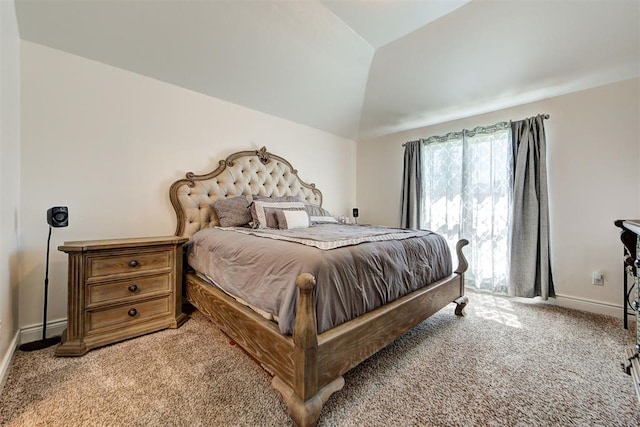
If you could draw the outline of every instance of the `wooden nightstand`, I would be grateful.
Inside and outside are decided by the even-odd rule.
[[[60,344],[56,350],[56,356],[80,356],[94,348],[166,328],[178,328],[188,317],[181,311],[182,267],[183,244],[189,239],[174,236],[158,237],[68,242],[57,248],[68,254],[68,323]]]

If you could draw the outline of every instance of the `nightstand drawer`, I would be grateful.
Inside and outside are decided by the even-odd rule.
[[[155,293],[168,292],[171,290],[171,275],[167,274],[140,278],[134,278],[106,283],[94,283],[88,286],[87,299],[87,309],[99,304],[115,302],[129,298],[134,298],[148,296]]]
[[[167,315],[171,313],[171,304],[172,300],[171,296],[167,296],[160,298],[154,299],[101,310],[87,311],[86,324],[86,332],[91,333],[103,329],[113,327],[122,327],[127,324],[143,322],[148,319],[158,316]]]
[[[167,269],[171,267],[171,257],[172,251],[168,249],[144,252],[136,251],[131,251],[120,253],[113,253],[106,256],[97,256],[87,257],[88,265],[87,278],[97,278],[111,275],[146,272],[163,269]]]

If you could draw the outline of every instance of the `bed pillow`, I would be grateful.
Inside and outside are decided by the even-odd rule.
[[[253,223],[253,228],[278,228],[276,213],[277,210],[295,209],[304,209],[305,207],[304,203],[300,202],[276,202],[270,201],[254,200],[250,207],[250,210]]]
[[[258,201],[279,202],[302,202],[302,200],[297,197],[293,196],[279,196],[275,197],[260,195],[253,195],[252,197],[254,201]]]
[[[212,207],[218,217],[221,227],[245,226],[251,222],[252,218],[248,200],[243,195],[229,198],[217,200],[212,203]]]
[[[309,228],[310,224],[310,218],[305,209],[299,209],[297,210],[276,210],[275,213],[277,220],[279,229]]]
[[[311,224],[334,223],[338,223],[338,221],[332,216],[330,212],[319,206],[311,204],[305,204],[305,209],[309,215]]]
[[[275,228],[275,229],[279,228],[277,213],[279,211],[304,211],[306,214],[306,210],[302,207],[279,207],[281,206],[275,208],[267,207],[264,208],[266,221],[266,228]]]

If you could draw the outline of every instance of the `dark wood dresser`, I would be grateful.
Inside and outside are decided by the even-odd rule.
[[[625,287],[624,313],[625,319],[627,315],[627,304],[635,314],[636,343],[634,347],[627,349],[624,368],[627,373],[632,376],[637,396],[640,402],[640,220],[616,220],[615,225],[622,229],[620,237],[623,243],[625,250],[624,254],[625,280],[625,285],[628,273],[627,270],[632,274],[634,282],[632,289],[633,293],[626,293],[626,286]]]

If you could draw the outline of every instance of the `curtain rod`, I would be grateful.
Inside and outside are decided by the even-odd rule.
[[[539,114],[541,115],[543,119],[549,119],[550,117],[550,115],[548,114]],[[407,143],[403,143],[402,146],[403,147],[405,147]]]

